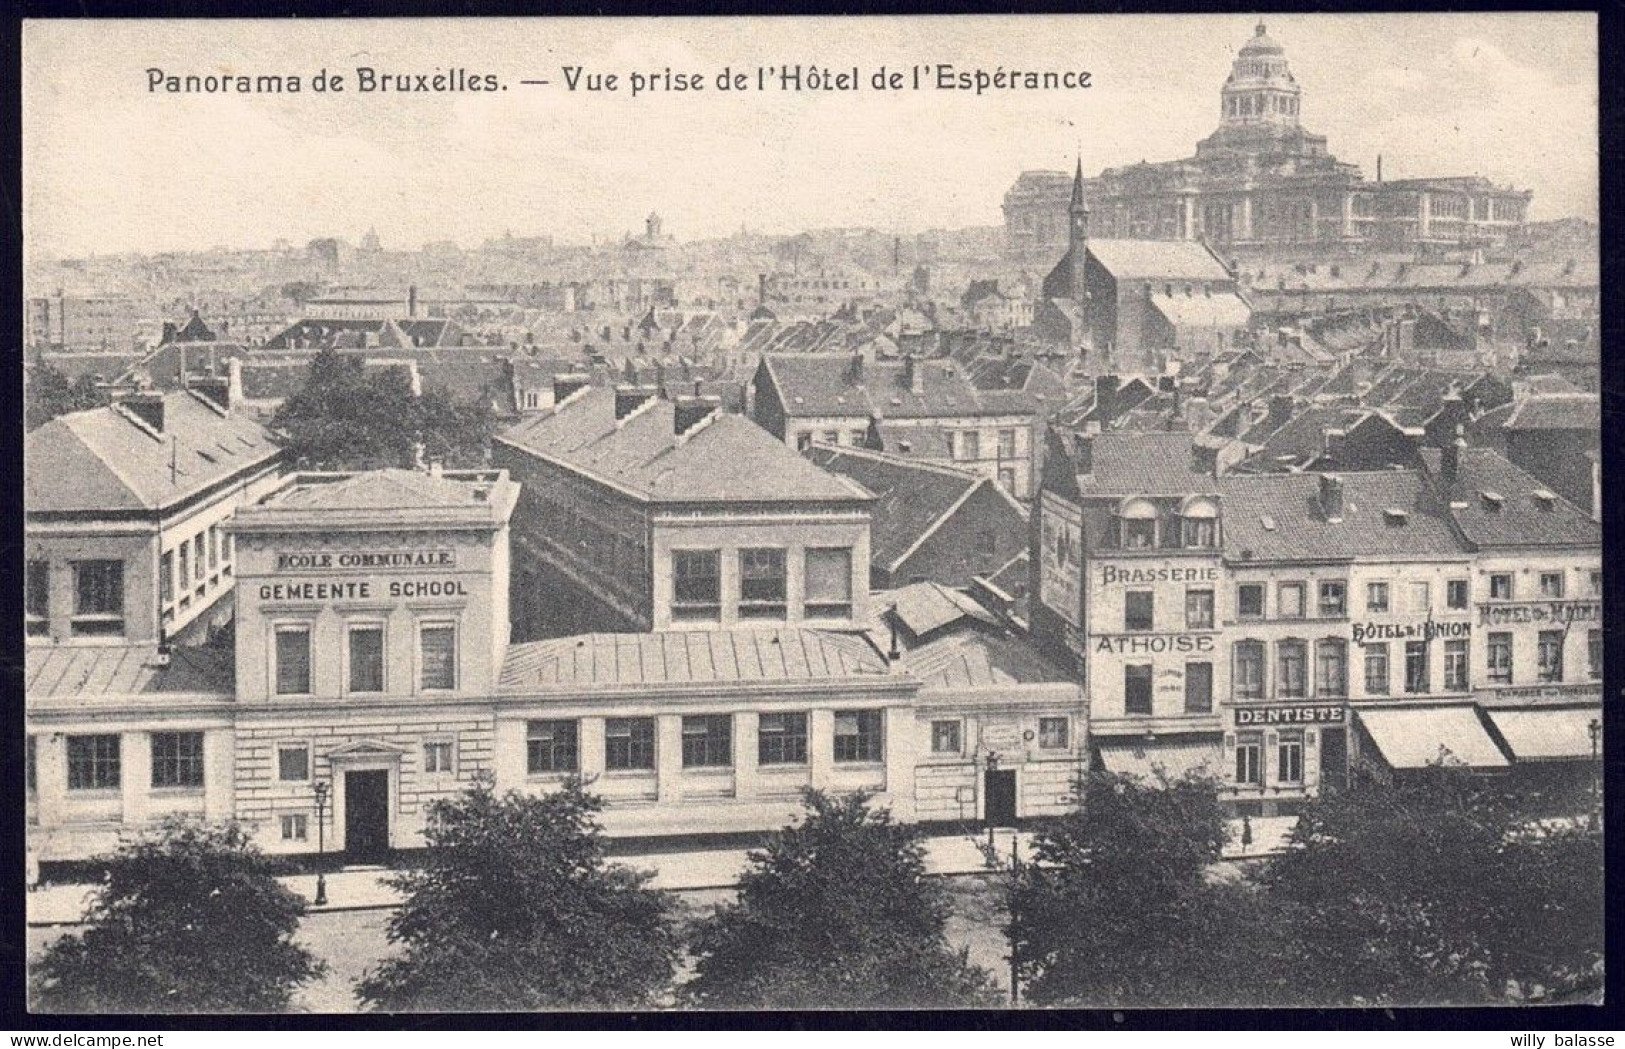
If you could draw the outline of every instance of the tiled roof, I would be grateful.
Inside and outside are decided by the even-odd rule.
[[[1601,422],[1599,395],[1581,392],[1554,394],[1528,397],[1519,402],[1504,424],[1508,430],[1565,429],[1600,430]]]
[[[1215,480],[1199,468],[1193,454],[1192,436],[1188,433],[1106,432],[1092,437],[1092,473],[1078,475],[1080,493],[1086,497],[1140,495],[1176,495],[1215,490]]]
[[[1340,522],[1327,521],[1320,504],[1321,474],[1226,475],[1217,481],[1223,507],[1224,545],[1227,557],[1238,558],[1248,550],[1252,561],[1331,559],[1364,556],[1448,557],[1462,552],[1462,548],[1420,473],[1408,470],[1338,473],[1343,485],[1343,512]],[[1389,509],[1405,511],[1404,523],[1389,520]]]
[[[884,678],[891,673],[883,656],[860,637],[809,630],[808,629],[672,631],[643,634],[589,634],[510,645],[499,684],[508,693],[537,688],[618,688],[635,685],[653,685],[799,681]]]
[[[1180,327],[1242,328],[1248,325],[1252,312],[1240,296],[1227,292],[1206,296],[1198,291],[1190,296],[1155,294],[1151,295],[1151,303],[1172,326]]]
[[[1442,495],[1450,502],[1449,513],[1468,541],[1480,546],[1555,546],[1592,545],[1601,543],[1600,525],[1562,497],[1556,495],[1546,510],[1532,493],[1549,490],[1547,486],[1492,449],[1468,448],[1459,451],[1456,485]],[[1441,455],[1438,449],[1423,449],[1423,462],[1431,476],[1438,479]]]
[[[26,649],[25,692],[30,701],[56,697],[132,696],[146,694],[183,694],[232,695],[234,690],[234,658],[232,650],[181,646],[174,649],[166,665],[160,665],[154,648],[147,646],[66,645],[58,647],[30,646]]]
[[[907,585],[892,591],[876,591],[872,598],[871,608],[882,618],[875,628],[882,631],[888,630],[891,616],[914,638],[922,638],[946,626],[966,620],[977,620],[996,626],[996,620],[979,604],[967,595],[935,582],[926,581]]]
[[[283,491],[275,500],[277,505],[293,508],[334,511],[415,510],[445,507],[464,508],[476,501],[473,494],[476,488],[489,488],[489,484],[476,484],[456,476],[436,476],[427,472],[393,468],[355,473],[332,481],[298,484]]]
[[[695,428],[681,441],[674,432],[674,402],[661,398],[617,424],[614,414],[615,390],[597,387],[559,409],[516,424],[496,438],[513,447],[545,456],[607,483],[625,488],[648,500],[666,502],[790,502],[811,501],[868,502],[869,495],[853,483],[823,471],[744,417],[719,411],[713,419]]]
[[[819,445],[810,450],[806,456],[821,468],[849,478],[877,497],[873,508],[871,550],[872,561],[888,572],[979,485],[989,483],[986,478],[950,467],[911,461],[880,453]]]
[[[1019,390],[979,391],[966,375],[964,367],[938,360],[915,360],[912,366],[923,371],[920,393],[913,392],[905,378],[904,362],[866,362],[860,375],[853,375],[851,357],[840,354],[806,355],[765,355],[763,360],[789,416],[853,416],[895,418],[1021,414],[1035,414],[1038,410],[1037,400]]]
[[[1151,280],[1164,279],[1224,282],[1230,280],[1230,275],[1221,262],[1201,243],[1190,241],[1171,241],[1089,238],[1088,250],[1105,269],[1119,280]]]
[[[1039,653],[1030,643],[1018,638],[967,626],[903,653],[902,666],[924,681],[927,689],[981,688],[1039,683],[1074,683],[1075,679]]]
[[[62,415],[26,435],[25,442],[25,506],[29,512],[152,510],[169,506],[249,467],[269,462],[281,452],[263,426],[238,411],[222,414],[187,390],[163,394],[164,426],[159,434],[133,421],[121,407],[110,406]]]

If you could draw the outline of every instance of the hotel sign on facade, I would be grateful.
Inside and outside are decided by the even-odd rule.
[[[1601,604],[1596,601],[1545,601],[1541,602],[1507,602],[1485,603],[1479,605],[1479,624],[1490,626],[1527,623],[1561,625],[1578,622],[1598,622],[1601,618]]]

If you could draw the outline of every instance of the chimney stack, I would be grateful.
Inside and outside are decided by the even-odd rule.
[[[1321,474],[1320,479],[1320,503],[1326,521],[1330,523],[1340,523],[1343,518],[1344,503],[1343,480],[1335,474]]]
[[[590,376],[584,373],[555,374],[553,381],[553,402],[556,406],[578,391],[590,385]]]
[[[165,429],[165,402],[162,392],[143,389],[126,395],[118,402],[123,408],[155,432],[162,434]]]
[[[905,354],[903,364],[903,377],[911,393],[920,394],[924,393],[924,365],[911,354]]]
[[[417,315],[417,307],[418,293],[415,285],[410,285],[408,289],[408,297],[407,314],[409,318],[415,318]]]
[[[861,352],[855,352],[849,362],[847,376],[850,383],[857,384],[862,384],[864,376],[864,358]]]
[[[1116,375],[1101,375],[1095,379],[1095,415],[1102,429],[1109,428],[1115,420],[1117,412],[1117,395],[1120,381]]]
[[[1074,443],[1074,463],[1076,473],[1082,476],[1089,476],[1093,474],[1093,448],[1095,436],[1093,432],[1087,432],[1076,437]]]
[[[1460,457],[1461,450],[1467,446],[1463,435],[1464,427],[1457,425],[1454,438],[1446,442],[1441,450],[1440,469],[1440,482],[1447,499],[1454,490],[1459,477]]]

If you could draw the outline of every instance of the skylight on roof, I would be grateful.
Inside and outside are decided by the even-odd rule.
[[[1268,515],[1260,515],[1260,525],[1267,531],[1272,531],[1276,530],[1277,526],[1276,522],[1272,516]]]

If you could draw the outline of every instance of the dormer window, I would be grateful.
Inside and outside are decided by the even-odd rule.
[[[1408,522],[1408,511],[1397,507],[1388,507],[1383,512],[1385,523],[1390,527],[1403,527]]]
[[[1157,545],[1157,512],[1155,506],[1146,499],[1132,499],[1125,502],[1119,510],[1121,543],[1123,549],[1150,549]]]
[[[1204,498],[1189,498],[1181,507],[1181,546],[1188,548],[1211,549],[1217,547],[1218,537],[1217,528],[1218,508],[1211,500]]]
[[[1537,489],[1532,494],[1536,505],[1540,510],[1548,512],[1554,510],[1557,498],[1555,494],[1545,489]]]
[[[1492,513],[1499,513],[1504,504],[1504,498],[1499,493],[1491,491],[1484,491],[1480,493],[1485,512]]]

